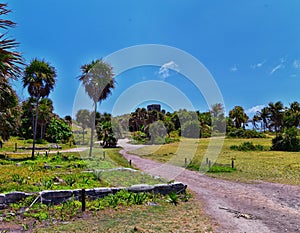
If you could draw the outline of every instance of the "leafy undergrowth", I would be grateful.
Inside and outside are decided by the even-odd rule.
[[[114,195],[111,195],[101,199],[87,202],[87,207],[85,212],[81,212],[81,202],[77,201],[71,201],[55,206],[49,206],[38,204],[33,205],[28,211],[22,214],[18,214],[20,207],[28,206],[33,198],[25,200],[22,203],[11,205],[10,209],[0,212],[0,217],[3,223],[0,230],[16,230],[14,231],[26,230],[32,232],[213,232],[213,227],[210,221],[201,210],[203,205],[190,194],[177,195],[173,193],[166,196],[143,193],[130,193],[126,191],[122,191]]]
[[[34,192],[51,189],[54,190],[67,189],[86,188],[105,187],[128,186],[135,184],[143,183],[156,184],[164,181],[160,179],[156,179],[149,175],[138,172],[134,172],[126,170],[112,170],[121,166],[128,166],[128,162],[119,153],[119,149],[109,149],[105,150],[105,158],[103,158],[103,149],[95,149],[92,157],[87,156],[88,152],[78,153],[61,153],[51,154],[41,153],[32,160],[26,157],[28,155],[17,154],[9,158],[0,158],[1,173],[0,174],[0,193],[4,193],[12,191],[17,191]]]

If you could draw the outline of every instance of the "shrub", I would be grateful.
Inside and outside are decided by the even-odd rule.
[[[300,151],[300,139],[298,138],[297,137],[297,132],[298,134],[297,128],[293,127],[288,129],[282,134],[279,135],[273,139],[272,140],[272,145],[271,150],[280,151],[292,151],[297,152],[295,151]]]
[[[240,128],[239,129],[233,128],[232,130],[227,133],[228,138],[229,137],[238,138],[266,138],[266,135],[262,132],[258,132],[254,130],[247,130]]]
[[[263,151],[264,149],[265,148],[261,145],[255,145],[251,142],[243,142],[242,144],[238,146],[236,145],[230,146],[230,149],[234,150],[243,151]]]
[[[147,136],[144,132],[138,131],[134,132],[133,132],[132,136],[133,140],[134,140],[139,143],[145,143],[147,140]]]

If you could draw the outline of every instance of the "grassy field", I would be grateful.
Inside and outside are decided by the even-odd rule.
[[[119,186],[128,186],[141,183],[155,184],[167,181],[160,179],[155,179],[148,175],[138,172],[134,172],[124,170],[118,171],[113,170],[113,168],[122,167],[129,167],[128,161],[119,154],[119,149],[108,149],[104,150],[99,148],[94,148],[93,153],[93,157],[88,157],[88,150],[80,153],[62,153],[48,154],[42,153],[33,160],[28,157],[31,155],[17,154],[9,154],[9,158],[1,157],[0,162],[1,169],[0,176],[0,192],[21,191],[33,192],[48,189],[63,189],[90,188],[108,186],[114,187]],[[105,160],[103,157],[103,151],[105,151]]]
[[[251,182],[259,180],[297,185],[300,185],[300,152],[288,152],[270,151],[268,150],[271,145],[271,138],[266,138],[264,139],[225,139],[220,153],[216,161],[217,163],[224,164],[230,164],[233,157],[234,159],[236,171],[232,172],[206,173],[210,176],[237,181],[247,182]],[[178,166],[185,166],[186,160],[190,165],[192,167],[197,168],[205,160],[210,139],[202,139],[198,140],[192,139],[183,139],[181,143],[176,143],[159,146],[154,145],[152,146],[141,148],[131,153],[162,162],[168,162]],[[266,151],[241,151],[231,150],[230,146],[235,145],[239,145],[244,142],[248,142],[248,141],[265,147]],[[221,144],[222,140],[218,141],[211,147],[210,152],[218,152],[218,143]]]

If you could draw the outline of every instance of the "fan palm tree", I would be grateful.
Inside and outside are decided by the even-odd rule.
[[[81,69],[82,73],[79,78],[85,88],[85,90],[88,95],[93,101],[94,109],[93,119],[91,123],[91,134],[90,147],[89,156],[93,155],[92,154],[93,141],[95,126],[95,120],[97,109],[97,104],[100,103],[107,98],[109,94],[111,94],[112,89],[115,87],[115,83],[113,71],[112,67],[108,64],[101,60],[95,60],[88,64],[82,66]]]
[[[278,132],[283,130],[283,117],[284,107],[282,102],[279,101],[275,103],[271,102],[269,103],[268,107],[270,114],[270,125],[273,126],[277,137]]]
[[[244,111],[244,109],[240,106],[235,106],[234,109],[230,110],[229,115],[230,118],[233,119],[236,128],[241,128],[243,125],[243,128],[246,122],[247,124],[248,118],[248,117]]]
[[[35,117],[33,125],[33,137],[32,158],[34,158],[34,155],[36,139],[38,119],[39,102],[41,98],[47,97],[53,89],[56,81],[56,72],[54,68],[48,63],[42,60],[34,59],[25,69],[25,73],[22,80],[24,89],[26,86],[31,97],[35,98],[36,101],[35,106]]]
[[[0,75],[1,77],[10,78],[16,79],[21,73],[21,68],[24,64],[22,59],[21,54],[13,50],[18,46],[18,43],[13,39],[9,39],[6,37],[6,33],[1,33],[0,38]],[[16,24],[13,22],[9,20],[5,19],[0,19],[0,28],[6,30],[15,26]],[[11,12],[11,11],[7,9],[7,4],[0,4],[0,17],[6,15]]]

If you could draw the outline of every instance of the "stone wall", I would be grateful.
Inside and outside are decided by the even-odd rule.
[[[87,198],[92,199],[102,198],[110,194],[114,194],[121,190],[128,190],[129,192],[133,192],[137,193],[142,192],[151,192],[158,193],[164,195],[172,192],[181,193],[185,193],[187,186],[182,183],[178,182],[167,184],[162,184],[152,185],[144,184],[134,185],[128,188],[124,187],[112,188],[100,188],[86,189],[85,192]],[[48,190],[39,192],[40,200],[43,204],[58,204],[64,201],[69,200],[73,198],[78,200],[81,196],[82,191],[80,188],[75,190]],[[33,193],[17,192],[13,192],[6,194],[0,194],[0,208],[6,208],[10,203],[14,203],[20,201],[28,196],[33,195]]]

